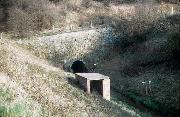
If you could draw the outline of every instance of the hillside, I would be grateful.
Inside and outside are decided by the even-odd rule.
[[[0,0],[0,31],[1,35],[0,44],[0,117],[23,116],[41,117],[48,116],[55,116],[59,117],[64,116],[78,116],[83,117],[88,116],[107,117],[111,116],[118,117],[127,117],[136,116],[149,117],[154,116],[171,117],[178,116],[180,92],[179,93],[180,80],[179,82],[180,68],[179,62],[180,54],[180,9],[178,0],[84,0]],[[107,101],[103,99],[95,93],[89,95],[79,88],[74,78],[74,74],[70,73],[70,67],[75,60],[82,60],[90,70],[94,63],[98,65],[94,72],[98,72],[111,77],[111,101]]]
[[[179,34],[180,26],[180,19],[179,15],[169,16],[167,19],[161,19],[154,23],[152,27],[148,31],[141,35],[137,35],[128,41],[127,40],[122,43],[126,43],[125,48],[120,40],[118,47],[116,44],[117,49],[118,48],[116,56],[115,56],[108,60],[101,62],[96,72],[99,72],[110,76],[112,81],[112,91],[114,91],[114,96],[112,96],[118,100],[118,96],[120,98],[122,94],[128,98],[132,99],[136,103],[140,103],[146,107],[151,108],[151,109],[160,112],[164,116],[178,116],[179,104],[179,94],[180,94],[179,90],[180,82],[179,78],[180,72],[179,73],[180,66],[179,61],[180,49],[179,51],[180,43],[180,32]],[[166,25],[159,26],[164,23]]]
[[[61,70],[52,66],[48,62],[38,58],[33,55],[29,52],[23,49],[18,47],[10,42],[6,40],[1,40],[0,45],[0,62],[1,78],[0,82],[1,90],[1,95],[0,100],[1,98],[0,112],[1,116],[15,116],[17,113],[17,116],[49,116],[111,116],[137,116],[136,114],[132,115],[125,111],[122,111],[121,108],[96,96],[86,94],[78,88],[70,85],[67,80],[67,77],[71,77],[68,74]]]
[[[0,25],[1,30],[6,31],[10,33],[12,37],[29,37],[34,36],[45,30],[54,30],[54,31],[58,30],[60,31],[75,30],[79,28],[89,27],[103,25],[113,26],[119,30],[119,23],[123,23],[127,30],[123,32],[130,31],[135,29],[139,30],[145,28],[146,24],[153,22],[156,18],[164,16],[169,15],[173,5],[175,12],[177,8],[178,10],[178,6],[163,2],[160,4],[155,0],[150,0],[151,2],[141,2],[144,0],[74,0],[31,0],[32,1],[24,0],[11,0],[7,1],[5,0],[1,0],[0,3],[1,8],[0,9]],[[132,25],[134,27],[129,27],[128,25]]]

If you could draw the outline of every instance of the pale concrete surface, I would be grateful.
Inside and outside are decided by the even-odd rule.
[[[110,100],[110,79],[104,79],[102,83],[103,90],[102,88],[103,92],[102,93],[104,98],[108,100]]]
[[[101,89],[103,90],[101,90],[103,98],[107,99],[105,100],[110,100],[110,80],[108,76],[105,76],[101,74],[97,73],[76,73],[75,76],[76,74],[76,79],[77,79],[81,87],[82,86],[85,90],[86,92],[90,94],[91,92],[91,81],[96,80],[100,80],[101,82],[101,87],[102,87]]]
[[[76,73],[76,75],[83,77],[89,80],[98,80],[109,79],[109,77],[98,73]]]

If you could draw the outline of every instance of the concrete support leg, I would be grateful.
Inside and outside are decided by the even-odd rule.
[[[103,98],[107,99],[105,100],[110,100],[110,79],[104,79],[103,82]]]
[[[87,83],[86,87],[87,86],[86,88],[87,90],[86,89],[87,93],[91,94],[89,93],[91,93],[90,88],[91,90],[90,85],[90,80],[87,79],[86,83]]]
[[[90,80],[84,78],[80,76],[76,75],[76,77],[78,81],[80,86],[88,93],[90,93]]]

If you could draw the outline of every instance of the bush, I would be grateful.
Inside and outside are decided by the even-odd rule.
[[[8,12],[9,16],[8,21],[8,27],[10,31],[19,36],[26,36],[30,34],[30,35],[34,33],[34,31],[39,31],[45,29],[50,29],[53,25],[55,22],[55,16],[53,12],[55,9],[54,5],[50,2],[47,0],[10,0],[9,5]]]
[[[11,31],[15,34],[17,35],[24,36],[28,34],[35,29],[35,26],[34,19],[24,11],[17,8],[12,8],[14,9],[10,9],[9,12],[10,12],[8,22],[8,26]]]

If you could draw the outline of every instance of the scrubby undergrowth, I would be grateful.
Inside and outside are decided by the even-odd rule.
[[[9,82],[2,82],[2,79],[0,83],[16,93],[10,93],[7,89],[7,93],[4,93],[4,89],[1,88],[3,96],[0,97],[2,106],[1,110],[1,114],[8,114],[13,116],[17,115],[28,116],[28,111],[26,114],[26,108],[34,107],[33,106],[35,103],[28,105],[23,105],[24,102],[20,100],[20,103],[22,103],[22,106],[27,106],[21,110],[21,104],[17,107],[13,107],[13,100],[17,101],[18,97],[14,96],[13,97],[9,97],[12,101],[8,102],[5,101],[8,94],[9,93],[13,95],[17,94],[18,89],[14,89],[14,87],[8,87],[12,82],[17,83],[17,87],[22,88],[30,99],[31,100],[37,102],[39,108],[39,112],[34,112],[39,116],[98,116],[138,116],[134,113],[132,115],[127,112],[121,110],[118,106],[104,100],[103,100],[97,96],[88,95],[83,92],[76,87],[70,85],[67,80],[67,76],[65,72],[48,64],[46,61],[38,59],[38,58],[32,55],[27,51],[20,48],[8,41],[4,41],[0,40],[0,71],[7,76],[6,80],[9,79]],[[8,103],[12,104],[12,107],[6,106]],[[22,96],[22,100],[26,100],[26,98]],[[9,111],[5,111],[8,107]],[[4,78],[0,75],[1,79]]]
[[[123,23],[123,25],[127,30],[124,31],[124,33],[133,30],[141,31],[142,28],[146,28],[144,23],[152,22],[155,18],[170,14],[171,9],[172,5],[170,4],[157,4],[157,2],[152,2],[155,3],[150,6],[145,2],[145,5],[140,2],[133,0],[128,1],[133,4],[122,4],[125,0],[116,1],[107,0],[106,4],[104,0],[103,1],[95,0],[60,0],[52,2],[54,0],[11,0],[7,1],[5,0],[1,0],[0,3],[1,8],[0,9],[0,25],[0,30],[8,32],[14,37],[25,37],[35,35],[39,33],[39,31],[45,30],[52,30],[56,31],[56,29],[62,31],[67,30],[71,30],[80,28],[96,26],[103,25],[110,25],[116,27],[118,31],[123,31],[119,25],[119,24]],[[132,27],[127,27],[126,23],[132,25]],[[173,9],[175,10],[177,9],[176,4]],[[131,32],[129,32],[129,33],[131,36]]]
[[[180,94],[179,90],[180,82],[178,77],[180,73],[179,71],[180,67],[179,63],[180,41],[179,28],[180,30],[179,14],[164,18],[161,18],[152,24],[149,29],[142,34],[138,34],[134,36],[128,40],[120,41],[119,43],[117,56],[108,61],[102,62],[101,65],[97,71],[98,72],[109,75],[112,80],[112,87],[114,88],[114,92],[124,94],[128,98],[132,99],[136,103],[140,103],[149,108],[162,114],[162,116],[177,116],[179,108],[179,98]],[[119,96],[115,95],[113,97],[117,98]],[[123,46],[124,43],[127,46]]]

